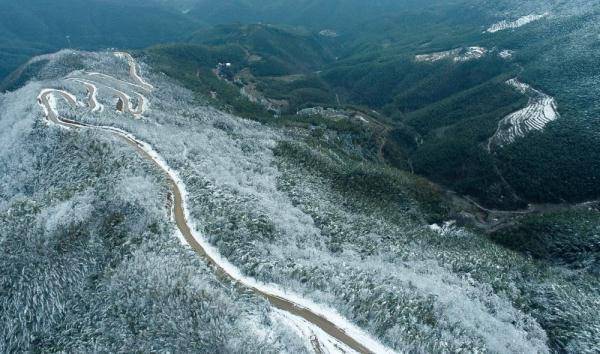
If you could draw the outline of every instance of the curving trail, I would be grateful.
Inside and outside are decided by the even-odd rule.
[[[327,309],[297,295],[283,291],[275,285],[265,284],[241,274],[239,270],[219,254],[217,249],[208,243],[203,236],[196,232],[190,217],[185,185],[178,175],[150,145],[138,139],[131,134],[120,129],[108,126],[99,126],[82,123],[60,117],[56,105],[56,99],[61,98],[73,107],[77,106],[78,102],[75,96],[65,91],[54,89],[44,89],[38,97],[38,102],[44,111],[48,121],[59,126],[69,129],[94,129],[108,132],[119,138],[134,148],[141,157],[153,163],[166,177],[170,186],[173,199],[173,217],[179,231],[189,245],[202,257],[208,262],[219,276],[234,281],[240,286],[250,290],[266,299],[274,307],[287,313],[287,320],[293,324],[304,323],[309,327],[311,344],[317,352],[326,351],[328,346],[332,343],[339,343],[335,346],[341,353],[350,350],[362,353],[388,353],[393,351],[385,347],[376,340],[332,310]],[[139,101],[138,110],[143,106],[143,101]],[[134,78],[134,68],[131,76]]]
[[[71,79],[72,81],[77,82],[83,84],[86,88],[88,92],[88,106],[92,112],[101,112],[104,110],[104,106],[98,102],[97,98],[97,94],[98,90],[94,83],[87,81],[79,79]]]
[[[144,88],[148,91],[152,90],[154,87],[150,84],[146,82],[143,78],[139,76],[137,68],[137,64],[134,59],[129,53],[123,52],[117,52],[114,54],[118,57],[122,57],[127,59],[129,65],[130,73],[131,78],[139,85]]]
[[[130,100],[129,105],[129,110],[132,115],[137,118],[141,117],[145,111],[145,107],[147,102],[148,102],[146,98],[142,95],[136,92],[135,94],[137,97],[137,106],[135,110],[133,108],[133,103],[132,105]]]
[[[81,78],[69,78],[68,80],[80,83],[85,85],[89,92],[91,92],[88,107],[100,107],[99,111],[103,111],[103,106],[98,102],[96,97],[97,91],[96,85],[101,85],[114,93],[114,96],[118,98],[117,111],[124,113],[130,113],[136,118],[141,118],[144,113],[145,113],[147,100],[144,96],[136,92],[133,93],[137,96],[138,105],[135,108],[131,101],[131,97],[126,93],[111,86],[105,83]],[[98,110],[92,109],[92,113]],[[119,81],[118,79],[114,79],[115,81]]]

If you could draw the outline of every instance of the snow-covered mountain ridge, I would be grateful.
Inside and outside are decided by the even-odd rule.
[[[406,192],[380,206],[329,183],[323,172],[314,172],[294,159],[307,152],[321,166],[336,168],[345,161],[325,151],[311,150],[299,136],[195,104],[191,93],[142,62],[136,72],[155,88],[149,91],[137,86],[127,61],[108,53],[63,52],[41,70],[40,78],[0,98],[1,120],[6,128],[1,138],[12,146],[0,156],[13,180],[3,179],[2,228],[29,228],[11,215],[44,219],[44,215],[61,215],[44,234],[50,240],[63,237],[73,223],[92,233],[70,235],[82,244],[81,252],[97,252],[93,243],[116,232],[112,229],[123,222],[119,252],[137,252],[138,256],[116,260],[119,272],[98,266],[96,280],[116,297],[124,289],[121,284],[128,281],[132,287],[121,306],[126,313],[143,312],[149,319],[147,331],[153,332],[155,316],[167,316],[171,322],[188,321],[180,313],[200,305],[194,303],[184,304],[199,286],[232,309],[242,309],[239,319],[205,310],[207,316],[226,316],[226,323],[206,329],[184,322],[209,342],[237,349],[236,334],[250,327],[245,338],[251,348],[279,351],[282,347],[309,350],[314,341],[296,336],[307,331],[302,321],[290,325],[258,296],[239,294],[213,275],[210,267],[195,265],[197,256],[172,236],[176,227],[170,218],[168,182],[152,163],[135,156],[135,149],[111,135],[89,129],[81,131],[46,125],[44,115],[52,111],[68,120],[92,126],[110,126],[113,131],[123,131],[148,144],[176,172],[186,187],[190,220],[195,222],[194,230],[206,235],[206,242],[238,269],[241,275],[291,290],[308,300],[333,309],[368,334],[396,351],[421,349],[494,348],[500,351],[547,351],[546,335],[535,318],[514,305],[518,290],[508,294],[490,290],[491,283],[506,289],[517,286],[521,272],[532,265],[520,256],[503,250],[476,233],[458,228],[442,235],[429,229],[415,200]],[[109,309],[99,322],[80,323],[81,333],[68,335],[54,322],[36,318],[46,340],[59,340],[64,347],[90,348],[84,334],[101,324],[111,328],[101,339],[103,348],[118,348],[111,334],[135,339],[138,335],[115,322]],[[30,193],[18,176],[36,163],[25,146],[35,146],[49,161],[37,170],[65,181],[48,190],[33,182]],[[187,295],[169,300],[158,294],[149,295],[141,284],[152,274],[160,292],[170,293],[157,269],[164,269],[179,282],[177,288]],[[54,295],[34,290],[18,299],[2,297],[2,302],[33,311],[29,295],[57,304],[72,301],[69,293]],[[155,254],[167,246],[172,256],[190,262],[184,274],[178,273],[167,256]],[[4,343],[11,347],[28,343],[28,339],[9,332]],[[81,315],[76,308],[58,306],[56,315],[68,318]],[[395,175],[400,192],[414,182],[410,174]],[[77,105],[72,105],[47,89],[71,92]],[[165,308],[179,308],[173,314],[144,310],[153,303]],[[142,95],[149,103],[140,115],[124,111],[144,106],[134,93]],[[87,67],[82,71],[68,67],[69,57],[81,60]],[[54,99],[46,112],[38,106],[38,96],[43,104],[45,93]],[[99,309],[110,308],[110,299],[91,298]],[[47,264],[63,278],[68,275],[50,257]],[[182,333],[168,331],[168,343],[179,343]],[[10,321],[27,333],[29,327],[16,316]],[[13,233],[2,242],[16,242],[22,233]],[[11,276],[10,283],[25,287],[21,277]],[[14,264],[8,268],[11,275],[23,271]],[[71,220],[73,210],[90,211]],[[201,270],[202,281],[186,271]],[[76,273],[82,283],[90,273]],[[92,214],[102,223],[97,230]],[[466,257],[474,247],[477,257]],[[497,272],[507,274],[507,278],[497,278]],[[27,234],[36,234],[37,223]],[[110,205],[113,198],[123,204]],[[316,329],[312,335],[322,338]],[[74,184],[78,187],[64,194]]]

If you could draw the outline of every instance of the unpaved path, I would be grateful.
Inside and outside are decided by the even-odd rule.
[[[123,57],[127,59],[129,66],[130,75],[133,80],[139,85],[143,87],[148,91],[152,90],[154,87],[150,84],[146,82],[143,78],[139,76],[138,71],[138,66],[135,60],[129,53],[123,52],[117,52],[114,54],[119,57]]]

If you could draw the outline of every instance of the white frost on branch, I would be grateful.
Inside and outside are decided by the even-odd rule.
[[[503,50],[498,53],[498,54],[501,58],[507,60],[512,59],[514,52],[515,51],[509,50]]]
[[[338,340],[332,337],[316,326],[301,318],[284,311],[274,309],[271,313],[271,317],[274,321],[282,323],[288,326],[300,337],[304,339],[304,343],[307,351],[312,352],[326,354],[351,354],[356,352]]]
[[[198,221],[193,233],[213,252],[225,256],[229,264],[246,283],[250,276],[263,286],[292,290],[300,297],[334,311],[399,351],[415,351],[492,350],[511,352],[545,352],[547,339],[542,329],[527,313],[515,307],[505,296],[490,289],[486,280],[469,276],[459,269],[470,269],[474,272],[518,274],[518,262],[511,258],[497,257],[503,250],[487,243],[482,248],[474,247],[484,241],[473,235],[448,231],[448,237],[440,237],[401,217],[392,223],[376,211],[374,215],[345,209],[344,202],[334,198],[329,185],[314,175],[297,175],[303,168],[294,165],[294,184],[288,184],[289,175],[271,150],[282,137],[273,129],[194,104],[190,92],[155,75],[150,76],[158,89],[146,95],[154,107],[145,120],[115,119],[116,113],[108,109],[100,115],[85,115],[75,118],[91,125],[110,124],[121,129],[148,143],[143,149],[159,152],[164,159],[163,163],[175,169],[190,194],[183,197],[189,204],[188,220]],[[141,284],[152,284],[150,291],[187,287],[195,281],[179,281],[179,274],[188,275],[181,267],[170,268],[165,264],[196,258],[189,249],[177,246],[178,253],[182,248],[190,257],[180,257],[179,253],[159,259],[152,257],[138,270],[128,268],[121,271],[119,287],[131,287],[132,297],[145,301],[144,289],[133,288],[132,273],[143,274],[149,269],[165,283],[157,287],[155,279]],[[153,205],[152,198],[164,203],[164,196],[132,197],[137,190],[120,189],[105,195],[122,195],[122,199],[137,204]],[[114,74],[109,58],[104,65],[100,62],[87,66],[90,70]],[[69,138],[96,137],[101,142],[108,136],[89,130],[80,134],[63,134]],[[49,136],[42,146],[57,141],[58,130],[38,129]],[[32,106],[41,86],[35,86],[35,93],[19,96]],[[183,316],[189,309],[176,303],[169,310]],[[153,308],[140,303],[139,312],[144,319]],[[292,331],[273,320],[269,326],[274,330]],[[237,338],[240,332],[228,331],[220,335],[226,338]],[[511,277],[496,280],[511,290]],[[135,160],[128,146],[123,146],[123,155]],[[227,296],[232,306],[247,301]],[[107,151],[119,149],[121,144],[108,144]],[[44,82],[45,87],[61,87],[59,83]],[[332,252],[329,248],[333,240],[340,251]],[[200,313],[214,313],[216,307],[208,307]],[[459,251],[448,254],[446,244]],[[142,263],[148,254],[142,253],[137,259]],[[64,161],[66,168],[79,161]],[[170,238],[168,233],[150,237]],[[246,342],[241,341],[238,348],[245,348]],[[165,208],[157,212],[164,218]],[[39,110],[31,109],[39,119]],[[111,170],[109,177],[119,175]],[[129,210],[120,206],[114,210]],[[184,326],[177,318],[174,323]],[[261,322],[249,321],[254,326]]]
[[[38,217],[38,222],[44,226],[46,232],[53,233],[60,229],[65,229],[69,225],[73,225],[77,226],[92,217],[94,210],[91,202],[93,199],[93,191],[88,190],[72,199],[67,200],[52,207],[45,209]]]
[[[189,198],[186,185],[180,176],[179,172],[169,166],[165,159],[149,144],[139,139],[131,133],[115,127],[103,125],[81,125],[80,129],[91,130],[104,130],[120,136],[131,142],[146,153],[169,177],[181,194],[181,202],[186,224],[189,226],[192,235],[210,259],[214,261],[231,278],[249,288],[258,290],[264,294],[291,302],[296,307],[307,309],[311,312],[334,323],[340,329],[362,345],[376,353],[392,353],[393,351],[383,345],[375,338],[345,318],[334,309],[317,303],[277,284],[262,282],[254,278],[244,275],[242,271],[221,254],[218,249],[208,242],[207,238],[198,231],[200,228],[196,226],[190,214],[188,203]],[[44,89],[38,98],[38,102],[42,105],[42,97],[44,93],[54,94],[64,92],[59,90]],[[76,102],[76,98],[67,92],[66,94]],[[129,97],[123,93],[125,99],[129,102]],[[58,119],[58,113],[54,112]]]

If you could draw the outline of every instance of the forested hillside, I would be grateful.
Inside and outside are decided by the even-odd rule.
[[[92,0],[88,1],[70,0],[51,1],[29,0],[18,1],[8,0],[0,0],[0,74],[0,82],[14,70],[33,56],[56,51],[63,48],[95,49],[115,47],[128,48],[142,48],[152,44],[177,40],[199,27],[196,22],[173,10],[155,5],[149,2],[126,2],[114,0]]]
[[[590,0],[373,0],[174,0],[0,1],[0,204],[0,324],[0,352],[158,352],[278,353],[419,352],[595,353],[600,335],[600,45],[600,3]]]
[[[492,348],[501,351],[587,350],[595,345],[597,322],[597,251],[592,223],[598,211],[560,214],[563,219],[550,224],[534,215],[512,231],[498,233],[493,240],[478,231],[452,226],[428,225],[452,218],[455,207],[438,187],[413,174],[377,162],[377,146],[370,145],[372,127],[359,121],[330,123],[324,118],[309,124],[281,124],[276,119],[259,124],[204,106],[202,89],[187,91],[161,70],[168,64],[168,50],[184,51],[192,60],[212,60],[203,47],[158,47],[147,52],[149,62],[158,67],[141,66],[154,91],[144,92],[141,119],[127,111],[114,110],[113,91],[102,85],[125,83],[127,69],[121,58],[109,53],[61,52],[39,68],[37,78],[15,92],[0,96],[2,138],[8,147],[0,156],[3,168],[1,209],[3,289],[11,289],[0,294],[0,318],[6,323],[0,343],[6,351],[41,346],[55,350],[134,350],[138,348],[238,352],[311,350],[309,337],[294,331],[294,326],[253,292],[247,292],[213,273],[191,250],[177,241],[167,183],[155,165],[136,156],[134,147],[95,128],[67,130],[45,120],[36,98],[48,86],[70,91],[81,104],[74,106],[55,101],[55,111],[87,126],[109,126],[146,141],[179,175],[186,188],[191,220],[202,237],[246,277],[273,284],[335,311],[394,351],[477,351]],[[522,244],[517,241],[543,226],[552,234],[552,245],[538,238]],[[586,237],[575,243],[563,236],[574,218],[584,218],[577,232]],[[98,94],[87,96],[82,82],[98,85]],[[569,246],[563,261],[548,257]],[[88,72],[99,72],[117,79],[93,79]],[[140,90],[137,83],[120,90]],[[579,271],[577,278],[570,275],[570,268]],[[91,112],[87,100],[97,101]],[[18,316],[20,309],[31,315]]]
[[[432,2],[426,6],[404,1],[402,8],[383,14],[377,9],[396,5],[376,4],[363,12],[359,3],[345,2],[342,6],[333,1],[323,3],[299,2],[293,6],[305,12],[331,6],[346,17],[357,11],[364,15],[324,33],[307,22],[298,23],[283,14],[280,9],[292,7],[284,2],[253,6],[251,11],[236,11],[250,4],[230,2],[211,9],[239,17],[218,19],[214,21],[256,21],[239,16],[256,12],[277,14],[277,22],[285,25],[236,25],[220,26],[194,33],[190,40],[216,49],[220,46],[238,46],[246,56],[221,56],[221,60],[237,63],[232,69],[239,79],[268,98],[284,104],[277,111],[292,114],[303,108],[318,106],[343,108],[351,106],[377,111],[388,126],[383,153],[387,161],[397,167],[412,170],[463,194],[470,195],[486,205],[503,208],[520,208],[528,203],[559,202],[575,202],[598,198],[600,194],[596,177],[599,161],[595,153],[598,108],[594,98],[598,89],[591,78],[597,57],[592,33],[596,32],[597,9],[577,10],[564,2],[550,3],[542,1],[523,4],[508,1],[474,7],[468,1]],[[526,106],[531,97],[519,92],[506,83],[514,77],[556,101],[558,119],[544,123],[543,132],[523,124],[528,133],[509,145],[498,147],[489,142],[504,118]],[[532,19],[513,29],[511,22],[538,13]],[[435,55],[452,57],[435,60],[425,59]],[[508,29],[487,31],[495,26]],[[253,107],[250,116],[260,114]],[[190,11],[189,16],[205,18]],[[322,11],[329,16],[335,16],[331,11]],[[209,5],[199,2],[197,8]],[[554,172],[546,173],[549,165]],[[289,25],[303,25],[304,29]]]

